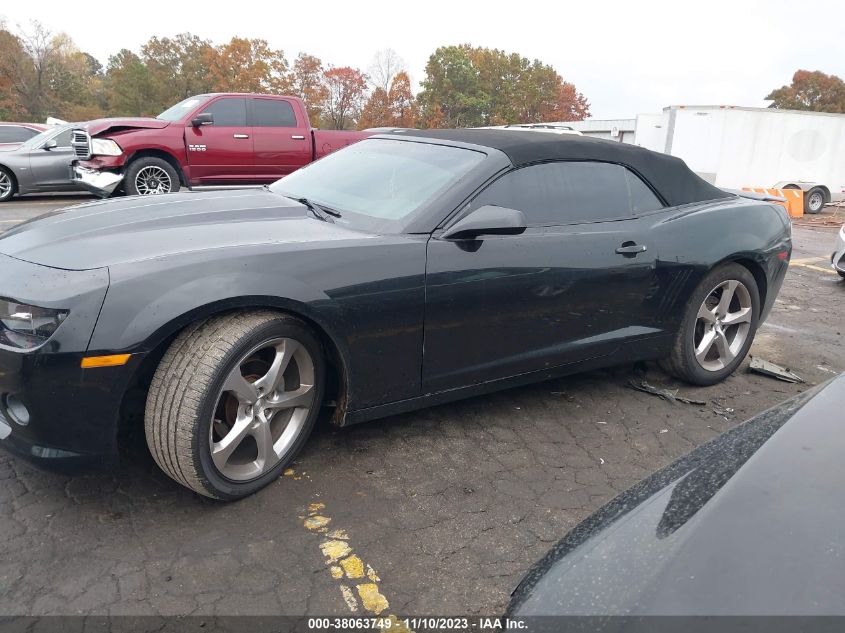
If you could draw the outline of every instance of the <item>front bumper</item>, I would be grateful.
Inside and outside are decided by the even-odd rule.
[[[104,171],[92,169],[76,164],[72,168],[72,179],[78,188],[84,189],[96,195],[104,198],[110,196],[123,180],[124,176],[121,172]]]
[[[83,370],[80,365],[83,354],[21,353],[0,349],[0,446],[23,457],[47,466],[61,467],[80,465],[108,465],[117,460],[117,432],[122,395],[142,357],[133,357],[126,366]],[[21,406],[25,407],[26,415],[21,416]]]
[[[0,345],[0,446],[35,460],[56,463],[112,457],[115,453],[117,424],[122,396],[140,357],[132,357],[132,363],[119,368],[81,369],[81,359],[88,354],[87,348],[108,288],[109,278],[107,269],[76,271],[56,269],[27,262],[0,254],[0,296],[24,303],[68,310],[68,315],[52,337],[39,348],[25,350]]]

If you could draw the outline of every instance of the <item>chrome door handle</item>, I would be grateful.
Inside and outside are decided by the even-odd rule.
[[[249,137],[249,135],[245,134],[233,134],[233,138],[238,139],[248,139]]]
[[[302,135],[292,135],[291,138],[295,140],[304,140],[306,136]]]
[[[614,251],[619,254],[634,256],[639,253],[647,251],[647,247],[644,245],[638,245],[632,242],[626,242]]]

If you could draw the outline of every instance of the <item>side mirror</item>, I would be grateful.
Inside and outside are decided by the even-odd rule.
[[[198,114],[191,122],[192,127],[200,127],[205,125],[209,125],[213,124],[214,120],[213,114],[208,112]]]
[[[55,139],[51,139],[51,140],[45,143],[42,147],[42,149],[49,151],[57,148],[58,146],[57,142]]]
[[[447,239],[474,239],[482,235],[515,235],[523,233],[526,229],[526,222],[524,214],[518,210],[490,205],[485,205],[473,211],[444,231],[442,238]]]

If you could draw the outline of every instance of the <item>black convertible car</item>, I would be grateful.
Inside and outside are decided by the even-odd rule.
[[[320,160],[264,189],[120,199],[77,206],[18,226],[0,238],[0,445],[52,462],[116,455],[119,422],[144,425],[153,458],[172,478],[202,494],[221,499],[242,498],[274,480],[304,444],[322,405],[334,407],[334,423],[341,426],[590,368],[641,359],[661,359],[670,373],[702,386],[723,379],[740,364],[782,284],[791,251],[790,223],[782,206],[740,198],[707,184],[676,158],[632,146],[581,137],[508,130],[399,131],[373,137]]]

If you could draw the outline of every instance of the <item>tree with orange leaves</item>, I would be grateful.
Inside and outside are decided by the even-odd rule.
[[[213,83],[213,90],[224,92],[283,93],[287,87],[287,75],[288,65],[282,50],[272,50],[267,41],[262,39],[249,39],[234,37],[228,43],[206,51],[206,65]]]
[[[835,75],[829,75],[819,71],[797,70],[793,76],[792,83],[775,90],[766,97],[773,100],[772,108],[804,110],[835,113],[845,113],[845,82],[839,77]]]
[[[333,129],[353,129],[363,109],[367,86],[366,76],[358,70],[350,67],[341,67],[327,69],[323,74],[328,94],[323,114],[325,122]]]
[[[316,126],[320,125],[320,117],[325,107],[329,92],[324,82],[324,68],[320,58],[304,53],[300,53],[294,62],[288,78],[289,93],[303,99],[312,124]]]

